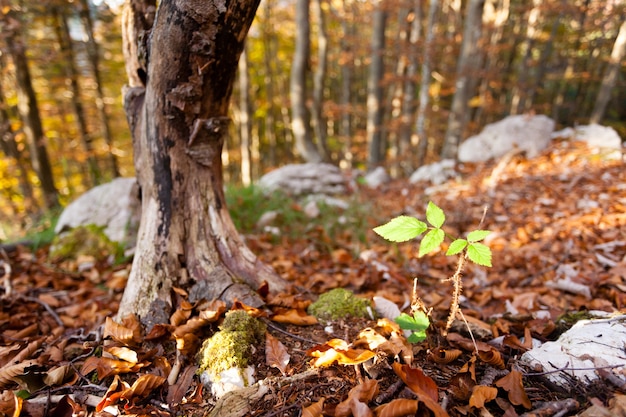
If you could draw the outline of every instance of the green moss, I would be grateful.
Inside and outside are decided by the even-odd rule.
[[[368,318],[373,311],[370,301],[356,296],[351,291],[340,288],[337,288],[321,295],[316,302],[312,303],[308,308],[308,313],[314,316],[322,322],[327,322],[350,316],[353,317],[363,317]]]
[[[244,311],[239,310],[227,313],[220,330],[204,342],[199,353],[199,366],[198,375],[205,371],[215,376],[228,369],[236,367],[242,370],[247,366],[254,346],[263,342],[267,326],[261,321],[250,316]]]
[[[91,256],[100,261],[105,259],[111,255],[116,257],[122,254],[123,248],[118,244],[110,240],[104,232],[104,226],[88,225],[77,227],[54,238],[50,251],[51,258],[56,259],[66,259],[75,258],[79,256]]]

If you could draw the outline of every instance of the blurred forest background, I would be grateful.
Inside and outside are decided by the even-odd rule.
[[[239,66],[239,79],[232,106],[232,132],[223,154],[225,183],[247,185],[272,168],[291,162],[328,161],[346,169],[384,166],[396,177],[405,177],[421,165],[446,157],[455,158],[459,142],[491,123],[513,114],[545,114],[556,120],[557,128],[592,123],[610,125],[626,138],[626,69],[623,58],[626,47],[626,0],[262,0]],[[126,80],[121,34],[122,5],[89,0],[0,0],[0,152],[0,241],[17,236],[42,217],[93,186],[119,176],[134,176],[132,145],[122,104],[122,88]]]

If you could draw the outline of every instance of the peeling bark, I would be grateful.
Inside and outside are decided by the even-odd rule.
[[[125,107],[134,139],[135,164],[142,193],[142,215],[136,252],[129,280],[118,313],[120,317],[133,312],[144,318],[153,313],[151,305],[161,310],[163,300],[171,307],[171,291],[173,286],[187,288],[203,285],[203,298],[239,299],[257,307],[263,303],[253,291],[265,280],[273,291],[284,290],[285,284],[272,269],[261,263],[245,245],[236,230],[226,208],[223,187],[221,152],[228,130],[228,107],[235,79],[237,66],[246,35],[258,5],[258,0],[220,1],[162,0],[154,24],[150,31],[149,41],[146,45],[145,64],[127,65],[132,88],[127,90]],[[132,73],[146,67],[145,92]],[[137,43],[146,37],[137,36]]]

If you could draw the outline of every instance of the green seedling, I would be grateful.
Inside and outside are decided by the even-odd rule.
[[[479,242],[486,238],[491,232],[487,230],[478,229],[470,232],[465,239],[448,235],[442,228],[446,219],[443,210],[433,203],[429,202],[426,211],[426,219],[427,223],[410,216],[398,216],[387,223],[372,230],[387,240],[394,242],[405,242],[424,234],[419,247],[418,256],[422,257],[438,249],[447,237],[452,240],[446,252],[448,256],[460,255],[454,275],[447,280],[453,281],[453,298],[450,312],[444,333],[448,331],[458,312],[463,317],[459,307],[459,300],[462,288],[461,273],[466,259],[482,266],[492,267],[492,254],[489,247]],[[423,341],[426,337],[426,330],[429,326],[428,312],[416,293],[416,286],[415,284],[411,309],[413,316],[404,313],[395,319],[402,329],[411,331],[412,333],[408,340],[413,343]]]

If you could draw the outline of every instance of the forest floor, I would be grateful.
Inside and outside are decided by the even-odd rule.
[[[136,321],[113,322],[130,265],[98,265],[79,272],[75,263],[51,263],[44,248],[35,252],[22,248],[9,254],[10,277],[5,273],[0,313],[0,416],[142,415],[301,416],[521,416],[626,416],[626,389],[601,377],[590,383],[571,380],[566,388],[553,385],[543,372],[520,365],[519,357],[529,347],[528,336],[543,342],[557,339],[585,310],[626,311],[626,171],[622,160],[610,160],[581,146],[562,141],[530,161],[517,156],[499,165],[491,163],[461,167],[461,178],[425,191],[426,185],[395,181],[376,190],[360,188],[354,193],[371,215],[365,236],[350,228],[329,233],[323,227],[298,236],[257,233],[246,237],[249,247],[295,286],[293,292],[268,299],[268,311],[249,311],[264,318],[269,336],[252,353],[258,384],[219,402],[200,384],[192,361],[201,339],[214,333],[225,308],[187,303],[184,289],[176,290],[178,306],[168,325],[156,326],[148,335],[142,334]],[[476,349],[462,321],[454,324],[447,337],[441,336],[451,302],[452,286],[446,279],[455,271],[456,259],[439,253],[417,258],[418,241],[394,245],[375,235],[370,229],[402,213],[422,218],[429,199],[442,208],[447,216],[446,231],[456,237],[479,227],[493,232],[486,242],[493,252],[492,269],[468,264],[464,270],[461,308],[479,341]],[[426,307],[433,309],[427,340],[410,346],[391,323],[361,318],[343,318],[327,326],[309,323],[303,309],[321,293],[336,287],[348,288],[363,297],[381,296],[405,308],[410,302],[413,277],[419,277],[418,294]],[[556,285],[563,270],[575,271],[572,287]],[[315,367],[316,353],[329,355],[324,367]],[[370,351],[376,355],[372,362],[359,363]],[[489,208],[481,225],[485,205]]]

